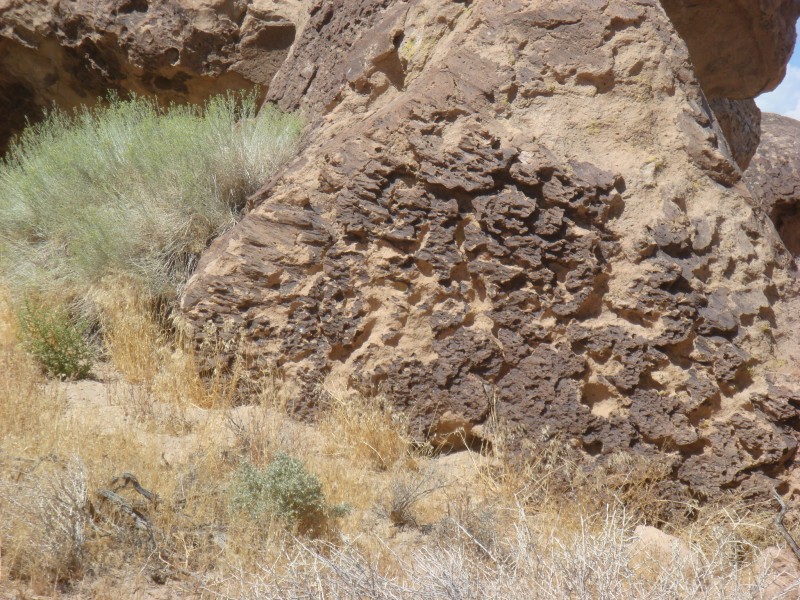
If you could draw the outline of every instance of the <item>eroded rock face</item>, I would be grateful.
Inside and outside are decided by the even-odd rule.
[[[0,128],[0,153],[10,138],[24,126],[26,118],[36,120],[43,109],[53,104],[66,108],[92,103],[110,90],[158,97],[165,102],[201,102],[210,95],[232,89],[241,89],[267,85],[285,58],[295,37],[296,27],[307,19],[306,0],[257,0],[251,3],[240,0],[76,0],[59,2],[55,0],[0,0],[0,113],[4,114]]]
[[[417,436],[447,436],[451,423],[476,432],[492,412],[531,435],[565,435],[596,456],[620,450],[673,455],[676,481],[692,494],[711,495],[736,486],[762,491],[796,452],[798,363],[775,364],[776,353],[799,347],[798,330],[786,327],[795,278],[771,221],[754,206],[732,151],[692,69],[689,52],[658,2],[647,0],[543,0],[471,2],[316,0],[307,26],[270,87],[269,96],[287,108],[303,107],[312,118],[304,152],[252,200],[250,214],[206,252],[181,301],[184,315],[199,342],[215,324],[216,335],[241,336],[252,365],[278,365],[306,386],[295,400],[300,413],[313,413],[315,383],[339,379],[386,394],[409,415]]]
[[[746,173],[745,179],[755,198],[774,223],[787,250],[796,258],[800,259],[800,122],[791,118],[769,113],[763,116],[763,129],[762,142],[750,168]]]

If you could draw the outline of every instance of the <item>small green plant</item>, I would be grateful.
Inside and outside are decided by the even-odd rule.
[[[308,471],[302,461],[280,451],[268,466],[262,470],[245,461],[239,468],[234,486],[232,504],[235,509],[247,511],[255,519],[266,513],[283,521],[290,525],[297,525],[299,529],[305,531],[322,529],[329,519],[341,517],[351,511],[348,505],[330,505],[326,502],[321,483],[316,475]]]
[[[88,376],[92,363],[92,352],[87,340],[88,326],[85,321],[72,319],[68,310],[62,306],[53,307],[28,300],[19,314],[19,321],[24,347],[41,365],[49,375],[60,378],[81,379]]]

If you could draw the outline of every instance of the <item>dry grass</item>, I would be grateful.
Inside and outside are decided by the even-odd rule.
[[[380,471],[386,471],[408,454],[411,440],[406,433],[407,427],[402,416],[393,411],[386,398],[365,396],[348,389],[340,387],[326,390],[327,404],[320,415],[319,424],[322,433],[329,439],[331,451],[347,456],[352,460],[369,465]]]
[[[103,332],[105,349],[112,364],[131,383],[144,384],[153,380],[159,371],[159,359],[167,346],[167,341],[163,335],[163,328],[159,326],[153,317],[154,300],[133,284],[120,278],[107,279],[103,288],[95,288],[91,295],[93,301],[99,308],[101,325]]]
[[[403,423],[382,398],[366,398],[348,390],[328,390],[328,404],[315,425],[294,422],[285,409],[290,385],[273,372],[249,406],[234,406],[229,378],[199,379],[193,356],[153,313],[151,299],[128,292],[97,301],[103,312],[108,374],[102,382],[46,382],[20,349],[10,311],[0,303],[0,593],[116,597],[121,589],[154,590],[162,585],[180,597],[263,599],[283,598],[434,599],[597,599],[767,598],[769,571],[757,565],[762,548],[779,541],[769,523],[772,507],[749,506],[733,498],[725,505],[677,507],[659,498],[659,487],[669,471],[662,462],[623,456],[612,457],[602,470],[586,471],[581,453],[564,443],[535,441],[526,453],[508,451],[515,443],[500,424],[494,423],[494,456],[470,453],[433,457],[413,450]],[[300,458],[319,479],[328,505],[347,503],[352,510],[312,536],[267,513],[255,517],[232,506],[237,471],[243,461],[263,469],[280,453]],[[655,522],[675,536],[674,546],[655,553],[636,541],[635,526]]]

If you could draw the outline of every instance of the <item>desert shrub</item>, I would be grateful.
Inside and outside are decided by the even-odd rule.
[[[408,525],[419,526],[415,509],[419,502],[447,485],[437,476],[428,470],[415,472],[400,471],[393,476],[382,506],[378,507],[378,513],[386,517],[396,526],[404,526]]]
[[[234,508],[246,511],[255,518],[265,514],[280,519],[291,525],[296,525],[302,530],[317,530],[324,526],[327,520],[342,516],[350,510],[346,505],[329,505],[326,501],[320,480],[316,475],[308,471],[302,461],[285,453],[279,452],[265,469],[258,469],[248,462],[243,462],[239,469],[234,486],[232,501]]]
[[[3,517],[0,527],[0,543],[5,542],[4,547],[11,575],[16,578],[29,579],[37,578],[55,581],[65,581],[79,576],[83,570],[83,563],[89,526],[89,498],[87,469],[76,457],[62,464],[52,460],[48,462],[43,458],[41,473],[27,474],[16,481],[0,477],[0,513]]]
[[[19,324],[24,348],[34,357],[49,375],[60,378],[81,379],[88,376],[92,363],[92,350],[87,340],[88,326],[85,321],[73,318],[64,306],[50,306],[28,300],[19,313]]]
[[[166,298],[174,297],[209,241],[234,223],[248,195],[260,187],[282,162],[293,154],[302,119],[266,105],[258,112],[255,94],[215,97],[203,107],[183,106],[160,107],[154,100],[111,98],[106,106],[68,114],[54,109],[41,123],[28,127],[0,164],[0,266],[16,298],[35,292],[80,301],[90,288],[109,275],[121,275],[136,282],[149,293]]]

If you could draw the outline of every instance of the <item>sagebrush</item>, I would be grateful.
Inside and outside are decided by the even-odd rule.
[[[327,520],[342,516],[350,510],[346,505],[333,506],[326,501],[321,482],[317,476],[308,470],[302,461],[283,452],[278,452],[270,464],[264,469],[258,469],[248,462],[243,462],[238,471],[233,493],[232,502],[235,508],[246,510],[255,518],[264,514],[280,519],[293,526],[297,525],[303,530],[318,530],[325,526]]]
[[[85,298],[89,289],[110,275],[125,276],[152,294],[172,299],[208,242],[234,223],[247,197],[262,185],[279,165],[293,154],[303,119],[270,106],[257,110],[255,94],[216,96],[204,106],[159,106],[156,101],[137,97],[127,100],[112,97],[105,106],[70,114],[54,109],[42,122],[28,127],[0,164],[0,267],[13,296],[20,297],[34,293],[79,302]]]

